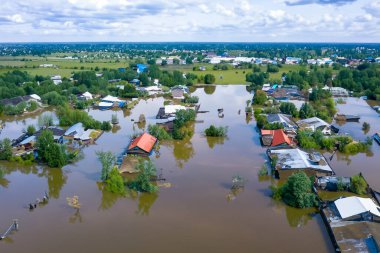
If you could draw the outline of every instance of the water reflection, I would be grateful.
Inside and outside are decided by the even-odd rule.
[[[149,215],[149,213],[150,209],[158,197],[158,192],[154,193],[140,193],[139,195],[138,204],[138,208],[136,212],[137,214],[142,215]]]
[[[204,87],[204,90],[205,94],[211,95],[215,92],[216,88],[216,86],[214,85],[208,85]]]
[[[213,149],[215,146],[216,145],[223,145],[225,140],[225,137],[212,137],[206,136],[206,138],[208,145],[211,148],[209,149]]]
[[[116,133],[121,129],[120,125],[116,124],[112,126],[112,133]]]
[[[78,209],[76,209],[75,213],[71,216],[69,218],[69,223],[72,223],[73,224],[78,222],[81,223],[83,222],[83,219],[80,213],[80,210]]]
[[[125,198],[125,196],[118,194],[112,193],[104,189],[104,184],[100,182],[97,182],[98,189],[102,192],[102,196],[100,205],[98,209],[102,210],[106,210],[111,208],[119,199]]]
[[[309,208],[303,209],[291,207],[287,205],[280,201],[273,200],[274,206],[275,204],[275,209],[282,212],[282,209],[285,208],[285,212],[288,223],[290,227],[302,227],[307,225],[308,221],[312,220],[313,216],[317,213],[317,209],[315,208]]]
[[[42,173],[38,175],[41,176],[48,178],[47,179],[49,190],[49,197],[58,199],[60,195],[60,192],[65,184],[66,184],[67,179],[67,175],[64,173],[62,169],[56,168],[43,168]]]
[[[173,145],[173,153],[176,160],[176,163],[179,168],[183,168],[184,164],[188,162],[195,154],[195,152],[193,146],[193,145],[190,139],[186,139],[188,140],[178,141],[173,141],[173,143],[169,145]]]

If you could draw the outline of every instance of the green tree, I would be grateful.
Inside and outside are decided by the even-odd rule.
[[[9,138],[4,138],[6,139],[0,140],[0,160],[10,160],[12,156],[12,149],[11,142]]]
[[[36,131],[36,129],[34,125],[28,125],[27,129],[27,133],[29,136],[33,135]]]
[[[56,143],[54,143],[54,139],[52,131],[51,131],[47,129],[42,131],[41,135],[38,137],[36,145],[38,151],[38,155],[41,160],[46,162],[47,163],[49,167],[53,167],[60,168],[67,164],[67,156],[66,151],[64,146]]]
[[[110,172],[114,166],[115,162],[116,162],[116,158],[112,152],[108,151],[108,152],[99,151],[95,153],[97,154],[98,159],[101,163],[102,164],[101,179],[104,182],[108,179]]]
[[[171,137],[169,133],[162,127],[158,125],[149,125],[148,128],[149,135],[150,134],[155,137],[159,140],[167,140],[171,139]]]
[[[204,80],[205,84],[213,84],[215,81],[215,76],[212,74],[207,74],[204,76]]]
[[[225,137],[227,134],[227,127],[216,127],[213,125],[212,124],[209,128],[205,129],[205,134],[206,136],[215,137]]]
[[[282,113],[292,115],[293,117],[297,117],[298,115],[298,111],[296,107],[293,103],[289,102],[282,102],[280,105],[280,110]]]
[[[300,118],[306,119],[307,118],[314,117],[316,113],[315,112],[314,108],[313,107],[310,103],[303,103],[301,107],[299,113]]]
[[[291,175],[286,182],[282,187],[281,195],[284,202],[293,207],[300,208],[304,208],[313,207],[318,204],[316,197],[312,192],[312,183],[309,177],[303,172],[298,172]]]
[[[129,183],[129,187],[134,190],[141,192],[156,192],[158,188],[158,187],[154,185],[151,181],[152,177],[156,176],[156,168],[154,164],[149,160],[140,160],[138,164],[137,163],[136,168],[139,172],[139,173],[136,179]]]
[[[356,176],[352,176],[351,179],[350,190],[355,193],[361,195],[366,193],[367,191],[367,184],[363,177],[360,175],[354,175]]]
[[[123,194],[125,193],[125,189],[123,177],[120,174],[117,168],[118,167],[113,167],[109,173],[108,177],[105,181],[105,189],[110,192],[119,194]]]
[[[265,103],[267,99],[267,95],[266,92],[265,92],[261,90],[257,90],[254,97],[253,102],[254,104],[259,105],[264,105],[264,103]]]

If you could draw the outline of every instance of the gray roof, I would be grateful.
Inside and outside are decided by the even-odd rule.
[[[290,117],[284,114],[268,114],[267,116],[267,120],[269,123],[273,123],[277,122],[281,123],[286,127],[296,127],[296,125],[290,118]]]
[[[0,100],[0,103],[6,106],[6,105],[10,105],[15,106],[22,102],[27,102],[32,99],[34,99],[31,96],[27,95],[25,96],[20,96],[12,98],[6,99],[4,99]]]
[[[314,153],[308,153],[301,150],[297,148],[298,149],[277,149],[269,150],[270,155],[276,155],[278,159],[277,162],[276,167],[280,166],[280,169],[284,170],[291,169],[289,170],[296,169],[310,169],[324,171],[333,172],[331,168],[325,159],[321,154],[316,152]]]

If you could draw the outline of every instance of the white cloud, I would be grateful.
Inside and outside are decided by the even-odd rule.
[[[2,8],[0,8],[0,29],[2,33],[0,41],[101,41],[109,40],[116,41],[312,41],[363,41],[380,42],[380,0],[340,0],[336,1],[328,0],[270,0],[264,1],[242,0],[217,0],[213,1],[197,0],[82,0],[25,0],[21,1],[7,0],[2,0]],[[56,34],[60,36],[51,36]]]

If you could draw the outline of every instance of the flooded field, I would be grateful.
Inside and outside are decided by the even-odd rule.
[[[150,123],[154,123],[158,108],[164,104],[164,98],[143,100],[131,111],[104,111],[90,110],[90,115],[99,120],[110,120],[112,113],[118,113],[120,128],[103,134],[96,143],[84,149],[82,159],[61,169],[51,169],[37,166],[25,167],[7,163],[0,163],[6,174],[0,182],[0,231],[5,230],[15,217],[19,219],[20,230],[0,243],[0,252],[55,252],[60,253],[85,251],[94,253],[107,252],[265,252],[333,252],[333,248],[321,218],[314,210],[298,210],[271,199],[269,187],[273,180],[269,177],[259,178],[257,172],[266,160],[265,149],[261,147],[254,120],[248,121],[243,113],[246,102],[251,96],[244,86],[219,86],[196,89],[193,94],[200,97],[201,110],[210,112],[198,114],[194,135],[190,140],[165,142],[160,144],[159,154],[151,158],[172,188],[162,188],[155,194],[138,194],[130,192],[124,197],[102,192],[97,183],[100,177],[101,166],[94,153],[100,150],[111,151],[118,155],[128,145],[131,134],[140,132]],[[362,154],[352,157],[337,155],[330,162],[337,175],[348,176],[361,172],[375,189],[380,189],[380,172],[378,165],[380,148],[374,142],[371,154]],[[348,123],[341,126],[341,130],[361,139],[376,132],[380,119],[375,111],[359,101],[354,112],[349,108],[351,114],[356,113],[362,116],[361,123]],[[16,121],[8,121],[0,137],[16,138],[28,124],[37,124],[37,116],[31,115]],[[202,132],[211,124],[228,127],[228,138],[206,138]],[[51,199],[47,205],[30,211],[26,208],[27,204],[43,196],[45,190],[49,192]],[[237,175],[248,179],[242,192],[231,192],[231,178]],[[82,206],[79,213],[66,205],[66,197],[78,195]],[[361,125],[365,120],[372,125],[367,135],[362,132]],[[147,122],[146,126],[135,124],[141,114],[145,115]],[[354,99],[343,105],[338,106],[342,112],[350,103],[357,103]],[[217,108],[224,108],[224,118],[218,117]]]

